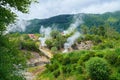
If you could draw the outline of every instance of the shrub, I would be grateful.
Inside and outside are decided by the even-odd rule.
[[[70,63],[73,64],[74,63],[78,63],[76,62],[80,59],[76,57],[71,57],[70,59]]]
[[[106,41],[106,42],[101,43],[94,47],[94,49],[101,50],[108,48],[114,48],[115,46],[114,42],[110,41]]]
[[[78,74],[82,74],[83,72],[82,66],[78,65],[80,66],[76,66],[75,69],[76,70]]]
[[[51,40],[46,40],[45,42],[48,48],[50,49],[52,46],[53,41],[52,43],[52,41],[54,40],[49,39]]]
[[[57,53],[57,49],[58,51],[57,47],[52,47],[51,49],[52,53]]]
[[[120,67],[118,67],[118,73],[120,73]]]
[[[28,35],[27,34],[23,34],[23,39],[26,40],[30,39]]]
[[[110,76],[110,80],[120,80],[120,74],[118,73],[114,73]]]
[[[105,59],[112,65],[116,65],[116,66],[120,65],[120,58],[119,54],[115,51],[115,52],[108,53],[105,55]]]
[[[70,64],[70,56],[69,58],[68,56],[64,58],[61,63],[63,64],[61,65],[65,65]]]
[[[84,63],[85,62],[89,60],[90,58],[95,56],[95,52],[91,51],[92,52],[87,52],[81,56],[78,62],[79,64],[83,65]]]
[[[116,66],[120,66],[120,54],[117,58],[117,60],[115,64]]]
[[[101,36],[95,35],[87,35],[89,34],[85,35],[85,40],[92,40],[94,43],[95,44],[101,43],[102,41],[100,37]]]
[[[104,54],[100,52],[101,53],[96,53],[95,55],[96,57],[100,57],[103,58],[104,56]]]
[[[35,42],[28,40],[26,41],[22,41],[21,44],[21,48],[24,49],[31,51],[34,51],[39,52],[39,50],[35,43]]]
[[[59,68],[59,67],[55,62],[54,64],[46,65],[47,69],[51,72],[52,72]]]
[[[108,80],[109,78],[110,73],[110,69],[107,63],[104,59],[96,57],[93,57],[95,58],[91,58],[87,63],[86,61],[85,67],[86,65],[86,69],[88,73],[88,74],[92,80]]]
[[[57,78],[60,74],[60,70],[58,69],[53,72],[54,77],[56,77]]]

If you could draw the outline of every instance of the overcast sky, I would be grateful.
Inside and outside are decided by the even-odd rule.
[[[26,20],[31,19],[37,18],[40,19],[47,18],[58,15],[63,14],[69,14],[84,13],[101,13],[99,14],[106,12],[111,12],[115,11],[120,10],[120,0],[39,0],[39,3],[32,4],[30,7],[30,9],[29,14],[23,14],[19,12],[17,13],[20,19],[28,19]]]

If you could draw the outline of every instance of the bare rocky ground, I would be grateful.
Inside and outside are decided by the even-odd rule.
[[[41,65],[41,66],[45,64],[49,63],[49,59],[48,58],[44,56],[40,56],[40,54],[36,52],[31,52],[33,57],[29,60],[28,61],[28,65],[31,66],[37,66]]]
[[[36,80],[36,75],[41,73],[45,70],[45,66],[44,65],[42,66],[38,66],[40,67],[32,72],[26,72],[24,73],[26,80]]]
[[[79,43],[81,44],[77,44],[78,50],[85,50],[83,49],[87,50],[89,50],[92,49],[90,48],[94,46],[93,45],[92,41],[87,41],[83,42]]]
[[[45,64],[49,63],[49,59],[48,58],[44,56],[40,56],[40,54],[36,52],[31,52],[31,53],[33,57],[30,59],[29,59],[27,64],[28,64],[30,68],[39,67],[34,70],[35,71],[30,72],[28,71],[24,73],[26,80],[35,80],[36,75],[39,73],[43,72],[45,69]]]

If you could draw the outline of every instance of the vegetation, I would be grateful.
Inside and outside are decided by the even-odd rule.
[[[94,46],[93,46],[91,50],[79,50],[71,52],[65,54],[61,53],[57,53],[56,51],[56,46],[52,47],[52,51],[56,52],[56,54],[53,55],[55,56],[51,59],[51,63],[46,65],[46,69],[47,68],[43,73],[38,75],[37,78],[37,80],[47,80],[45,79],[52,80],[89,80],[118,80],[120,79],[119,74],[120,76],[120,68],[119,70],[120,62],[120,42],[119,44],[120,38],[120,34],[114,29],[108,26],[105,26],[101,27],[97,27],[99,28],[90,27],[92,28],[87,30],[89,31],[85,31],[83,35],[85,36],[80,38],[76,41],[81,42],[88,41],[88,40],[92,41]],[[108,34],[108,33],[110,29],[110,34]],[[96,31],[93,30],[95,29]],[[64,37],[66,38],[65,35]],[[55,42],[50,42],[53,43]],[[54,39],[56,39],[55,37]],[[58,45],[57,43],[56,45]]]
[[[66,40],[66,37],[62,35],[59,31],[54,30],[54,31],[51,32],[51,39],[47,39],[45,43],[46,43],[47,47],[52,50],[58,50],[62,49]]]
[[[72,80],[88,80],[90,79],[95,80],[93,79],[100,80],[105,80],[103,79],[112,80],[118,80],[120,79],[118,75],[120,75],[118,64],[117,66],[113,65],[107,61],[109,60],[106,59],[106,54],[107,56],[108,52],[110,53],[116,52],[116,49],[111,51],[109,51],[110,50],[104,49],[106,50],[101,50],[89,51],[85,50],[81,51],[75,51],[68,54],[55,54],[53,58],[51,59],[51,63],[47,65],[46,66],[47,69],[41,74],[40,73],[37,77],[37,80],[42,80],[40,79],[44,80],[46,79],[51,80],[51,79],[55,80],[53,79],[59,80],[68,79],[70,78]],[[120,51],[120,48],[119,49]]]
[[[87,63],[86,61],[86,69],[89,75],[92,80],[105,80],[109,79],[110,73],[112,71],[110,71],[108,63],[103,59],[102,58],[94,57],[95,58],[91,58]]]
[[[83,14],[83,19],[84,23],[78,27],[78,29],[83,35],[83,37],[78,38],[77,43],[85,42],[86,41],[91,41],[93,44],[93,48],[92,46],[90,50],[77,50],[67,53],[64,54],[59,51],[63,51],[62,50],[67,39],[73,33],[66,35],[67,36],[63,35],[62,36],[61,29],[67,29],[70,24],[72,23],[73,15],[64,15],[56,16],[51,18],[38,20],[40,19],[31,20],[32,24],[29,25],[24,33],[38,33],[40,26],[37,25],[42,25],[46,27],[48,26],[52,26],[53,24],[57,25],[57,26],[60,31],[54,30],[56,31],[51,32],[51,39],[47,39],[45,43],[47,44],[47,48],[51,50],[51,52],[55,53],[53,57],[53,58],[50,59],[50,64],[46,64],[46,69],[42,74],[38,74],[37,76],[37,80],[120,80],[120,26],[120,11],[118,11],[113,13],[95,14]],[[13,8],[19,11],[24,13],[28,12],[28,9],[29,5],[34,1],[32,0],[24,0],[20,1],[16,0],[12,1],[8,0],[2,0],[0,4],[0,35],[0,80],[25,80],[24,76],[20,73],[19,72],[23,70],[26,66],[26,60],[30,59],[32,56],[30,52],[38,52],[39,54],[39,43],[37,39],[30,39],[30,37],[26,34],[21,34],[17,33],[9,34],[5,35],[4,32],[5,31],[7,26],[15,21],[15,20],[17,16],[16,14],[12,12],[11,8]],[[30,68],[29,71],[32,72],[36,71],[39,67],[34,67],[36,68]],[[76,44],[73,44],[72,47],[76,47]],[[40,35],[38,34],[34,34],[39,37]]]
[[[67,38],[73,34],[67,35],[63,35],[58,31],[52,31],[51,34],[51,38],[46,40],[47,48],[51,50],[54,54],[55,53],[53,58],[51,58],[50,62],[51,63],[46,65],[46,69],[42,74],[38,74],[37,76],[37,80],[47,80],[45,79],[52,80],[70,80],[68,79],[75,80],[90,80],[88,79],[95,80],[119,80],[120,78],[120,67],[119,69],[120,63],[120,34],[114,29],[108,26],[103,26],[99,27],[92,27],[89,29],[80,29],[83,30],[83,37],[78,38],[77,43],[88,41],[92,41],[93,45],[90,50],[78,50],[64,54],[60,52],[63,48],[64,43],[65,43]],[[9,40],[15,43],[16,48],[20,50],[27,50],[28,52],[24,54],[26,56],[22,58],[20,59],[29,59],[32,57],[29,52],[30,51],[32,51],[39,52],[38,47],[39,47],[39,43],[37,39],[30,39],[30,37],[26,34],[12,33],[14,34],[8,34],[7,37],[8,35],[10,39]],[[34,67],[36,68],[30,68],[29,71],[32,72],[36,71],[39,67]],[[38,37],[41,36],[38,34],[34,34]],[[73,45],[73,47],[75,46],[77,45]],[[107,33],[111,32],[110,33],[110,34]],[[95,32],[94,30],[95,28]]]
[[[109,13],[99,14],[81,14],[83,15],[82,19],[83,17],[83,22],[84,22],[80,27],[79,25],[78,29],[84,28],[84,29],[83,33],[87,33],[87,30],[90,30],[88,29],[94,26],[94,28],[101,26],[104,26],[106,24],[111,26],[109,27],[112,27],[118,31],[119,33],[120,31],[120,26],[119,28],[120,24],[120,20],[119,15],[120,17],[120,11],[116,11],[116,12]],[[47,19],[38,19],[28,20],[32,23],[29,25],[28,24],[26,31],[23,33],[39,33],[40,25],[43,25],[44,27],[51,26],[55,28],[56,30],[56,28],[61,31],[65,29],[65,30],[68,29],[69,25],[73,22],[73,16],[75,15],[57,15],[59,16],[55,16]],[[93,29],[94,31],[96,30],[94,29]]]
[[[9,41],[9,37],[6,37],[4,34],[3,36],[5,29],[6,31],[6,27],[10,24],[14,22],[17,16],[13,11],[13,9],[14,9],[23,13],[27,13],[28,12],[28,8],[32,1],[33,2],[32,0],[21,0],[23,1],[15,0],[0,0],[0,80],[24,80],[24,78],[21,73],[18,72],[21,71],[23,69],[24,69],[25,64],[26,60],[26,57],[23,56],[24,54],[16,48],[17,47],[13,45],[15,44],[14,41]]]

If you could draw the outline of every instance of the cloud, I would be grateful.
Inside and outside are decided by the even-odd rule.
[[[108,3],[98,4],[91,5],[82,9],[80,12],[89,13],[101,13],[99,14],[107,12],[111,12],[115,11],[120,10],[120,3],[119,5],[120,1],[115,1],[117,2],[114,1],[112,1]]]
[[[120,4],[119,6],[120,0],[39,0],[39,1],[38,5],[37,3],[33,4],[30,6],[30,10],[29,14],[23,14],[19,12],[16,13],[18,14],[20,19],[29,19],[40,18],[38,19],[46,18],[57,15],[64,14],[71,14],[82,13],[80,12],[85,13],[99,13],[110,12],[118,10],[120,10]]]

